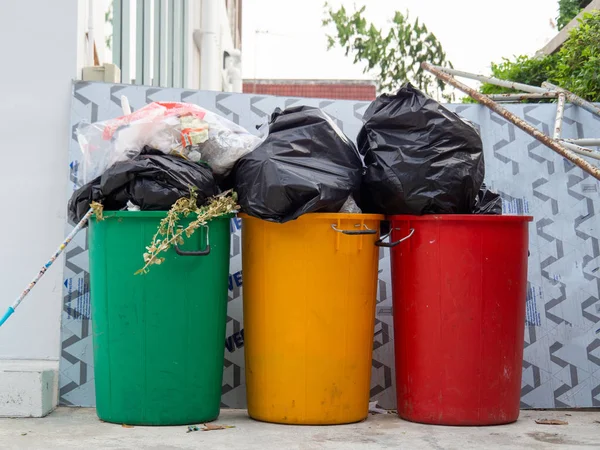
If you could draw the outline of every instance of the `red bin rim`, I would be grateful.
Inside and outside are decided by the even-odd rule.
[[[386,216],[386,219],[393,222],[406,221],[445,221],[480,222],[533,222],[533,216],[521,215],[495,215],[473,214],[433,214],[420,216],[412,215],[396,215]]]

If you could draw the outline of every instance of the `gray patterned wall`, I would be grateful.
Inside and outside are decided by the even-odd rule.
[[[600,406],[600,336],[594,332],[600,327],[600,247],[597,234],[600,206],[598,182],[503,119],[478,105],[450,105],[451,109],[477,125],[482,133],[486,155],[486,182],[503,196],[505,213],[533,215],[535,219],[530,228],[530,256],[522,388],[522,407],[551,408]],[[288,98],[97,83],[75,82],[71,116],[72,136],[70,147],[70,186],[66,199],[78,185],[78,172],[81,156],[75,135],[76,126],[81,120],[96,121],[121,116],[120,97],[126,94],[134,110],[153,101],[182,101],[195,103],[222,115],[252,131],[277,107],[305,104],[322,107],[352,139],[358,132],[367,102]],[[64,304],[62,316],[62,351],[60,371],[60,404],[90,406],[95,405],[90,310],[87,237],[82,231],[67,250],[64,277]],[[240,221],[232,220],[232,236],[228,315],[222,404],[229,407],[245,407]],[[371,386],[371,397],[384,407],[395,408],[392,311],[389,254],[387,249],[382,249],[380,256],[378,299]],[[569,104],[566,109],[563,136],[576,138],[600,136],[600,119]],[[549,104],[509,106],[511,111],[548,133],[554,121],[555,107]],[[67,224],[66,233],[72,229],[72,224]]]

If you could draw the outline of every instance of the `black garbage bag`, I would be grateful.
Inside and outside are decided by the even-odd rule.
[[[400,214],[472,214],[478,192],[484,179],[484,160],[481,140],[475,128],[411,85],[406,83],[396,95],[382,95],[370,104],[363,118],[364,124],[357,138],[359,150],[364,157],[366,168],[361,195],[361,208],[367,213]]]
[[[499,194],[494,192],[490,191],[484,183],[478,193],[475,206],[473,213],[476,214],[501,215],[503,210],[502,209],[502,200]]]
[[[208,165],[191,162],[176,156],[166,155],[159,151],[145,147],[139,155],[130,160],[115,163],[100,176],[83,186],[73,193],[68,205],[69,219],[73,222],[79,222],[89,209],[92,201],[102,202],[105,211],[125,209],[128,201],[140,207],[141,210],[168,210],[178,199],[190,195],[190,187],[195,187],[198,197],[198,206],[204,205],[207,199],[219,193],[211,171]]]
[[[283,223],[297,218],[303,214],[311,212],[338,212],[351,194],[358,199],[363,167],[361,158],[356,148],[326,113],[316,107],[298,106],[284,110],[276,109],[270,118],[268,136],[258,147],[238,161],[234,170],[235,187],[241,210],[249,215],[273,222]]]

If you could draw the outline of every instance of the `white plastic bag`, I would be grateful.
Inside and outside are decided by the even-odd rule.
[[[83,182],[87,183],[103,173],[107,168],[116,162],[126,160],[138,155],[146,145],[167,154],[174,154],[195,162],[206,161],[216,175],[227,175],[237,160],[254,149],[260,140],[241,127],[222,117],[193,104],[174,102],[154,102],[128,115],[106,121],[93,123],[81,123],[77,129],[77,137],[84,156],[83,173]]]
[[[355,201],[353,196],[351,194],[346,201],[342,206],[339,212],[342,213],[362,214],[362,211]]]

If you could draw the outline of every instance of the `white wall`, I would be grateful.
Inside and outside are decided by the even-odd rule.
[[[75,0],[21,0],[0,2],[0,53],[2,60],[0,71],[0,149],[2,156],[0,184],[0,308],[2,315],[64,238],[66,208],[65,196],[68,173],[69,113],[71,93],[71,80],[77,76],[78,37],[77,32],[79,2]],[[58,359],[60,352],[60,317],[62,289],[62,261],[57,261],[10,319],[0,329],[0,358],[33,359]]]
[[[184,77],[187,81],[186,89],[200,89],[200,52],[193,38],[194,31],[201,28],[201,0],[186,3],[187,12],[186,19],[188,22],[188,29],[190,33],[188,37],[187,50],[184,55],[188,62],[187,65],[187,73]]]

